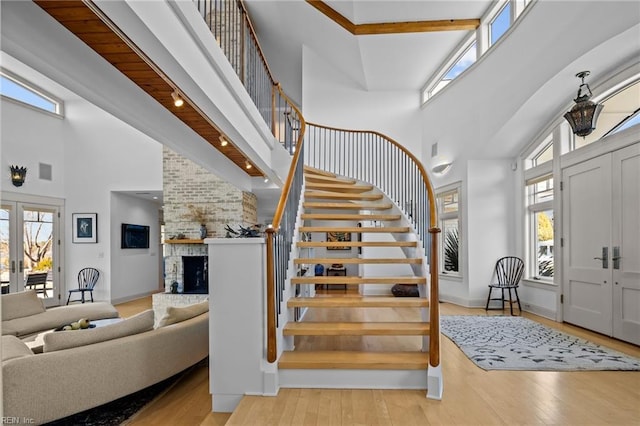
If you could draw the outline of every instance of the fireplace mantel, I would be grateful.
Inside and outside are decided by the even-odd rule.
[[[171,240],[164,240],[165,244],[204,244],[204,240],[200,239],[175,239]]]

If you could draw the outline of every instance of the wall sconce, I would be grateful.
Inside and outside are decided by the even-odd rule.
[[[584,78],[591,73],[588,71],[583,71],[576,74],[576,77],[581,78],[582,82],[578,90],[577,96],[574,100],[576,103],[571,110],[563,116],[569,123],[575,135],[584,137],[590,134],[595,130],[597,118],[603,107],[603,104],[596,104],[589,100],[592,94],[588,84],[584,83]]]
[[[452,164],[453,163],[444,163],[437,165],[432,168],[432,172],[435,174],[443,175],[444,174],[448,171]]]
[[[174,104],[174,106],[179,107],[183,106],[184,105],[184,101],[181,97],[176,88],[171,94]]]
[[[10,166],[11,176],[11,180],[14,186],[18,187],[22,186],[25,180],[26,176],[27,168],[25,167],[14,166]]]

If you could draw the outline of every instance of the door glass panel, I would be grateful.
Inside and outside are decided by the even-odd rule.
[[[3,208],[0,211],[0,278],[2,295],[10,292],[10,214],[10,210]]]
[[[53,212],[50,211],[25,208],[23,212],[23,233],[24,267],[25,285],[29,284],[41,298],[49,298],[53,297],[53,218]],[[47,274],[43,277],[39,280],[35,274]]]

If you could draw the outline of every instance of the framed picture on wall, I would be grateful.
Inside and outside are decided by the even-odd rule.
[[[97,243],[97,213],[72,213],[72,243]]]
[[[343,232],[326,232],[326,242],[351,242],[351,233]],[[345,245],[339,245],[335,246],[327,246],[327,250],[351,250],[351,246]]]

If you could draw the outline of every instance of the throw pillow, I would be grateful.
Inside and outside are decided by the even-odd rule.
[[[6,294],[1,296],[2,310],[2,321],[6,321],[38,314],[46,311],[45,308],[34,290],[29,290],[21,292]]]
[[[184,321],[197,316],[203,313],[208,312],[209,308],[209,301],[205,299],[205,301],[182,307],[174,307],[170,306],[166,308],[166,313],[159,322],[158,327],[162,327]]]
[[[15,336],[2,336],[2,362],[15,358],[23,357],[24,356],[34,355],[30,348],[23,342]]]
[[[83,330],[63,331],[49,333],[44,336],[44,343],[43,352],[50,352],[98,343],[131,335],[142,333],[153,329],[154,319],[153,310],[150,309],[116,323],[96,328]]]

